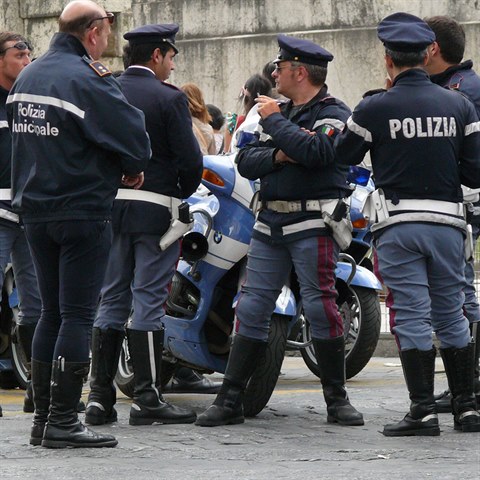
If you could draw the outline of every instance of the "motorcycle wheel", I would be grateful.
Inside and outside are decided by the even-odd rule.
[[[345,334],[345,345],[346,379],[352,378],[366,366],[373,354],[377,345],[380,333],[381,321],[381,314],[378,296],[374,290],[349,285],[351,296],[343,304],[338,306],[344,322]],[[313,374],[320,378],[320,372],[315,355],[313,345],[299,350],[307,366]],[[310,325],[305,317],[305,324],[301,334],[302,342],[311,340]]]
[[[115,382],[121,392],[128,397],[133,398],[134,386],[134,375],[130,355],[128,349],[128,343],[125,337],[122,347],[117,372],[115,378]],[[164,387],[170,380],[175,369],[176,365],[170,362],[162,361],[161,372],[161,386]]]
[[[27,388],[28,379],[27,376],[27,366],[26,368],[27,361],[23,350],[20,345],[17,341],[11,341],[11,358],[13,371],[17,381],[19,387],[24,390]]]
[[[288,328],[290,317],[274,314],[271,320],[267,351],[265,356],[259,363],[253,375],[247,385],[244,396],[244,415],[247,417],[252,417],[260,413],[267,404],[275,388],[279,376],[285,353],[287,340]]]

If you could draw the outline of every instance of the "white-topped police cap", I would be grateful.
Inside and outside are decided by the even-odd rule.
[[[282,34],[277,37],[279,48],[279,52],[277,57],[274,61],[275,64],[284,61],[293,61],[326,67],[330,61],[334,58],[332,54],[325,49],[314,43],[308,40]]]
[[[435,34],[426,22],[414,15],[402,12],[399,12],[386,17],[378,24],[377,31],[378,37],[389,50],[403,52],[411,52],[420,51],[424,49],[435,41]]]
[[[175,36],[179,29],[179,25],[175,24],[149,24],[137,28],[129,32],[125,33],[123,37],[132,45],[147,44],[152,44],[166,42],[178,53],[178,49],[175,45]]]

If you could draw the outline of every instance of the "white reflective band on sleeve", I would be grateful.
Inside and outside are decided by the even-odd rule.
[[[73,104],[64,100],[54,97],[39,95],[35,95],[23,93],[16,93],[7,97],[7,103],[20,102],[28,102],[54,106],[70,112],[74,114],[83,119],[85,116],[85,111]]]
[[[177,207],[181,204],[181,200],[177,198],[167,196],[153,192],[145,191],[141,190],[127,189],[119,189],[115,200],[124,200],[143,201],[167,207],[171,211],[173,207]]]
[[[345,125],[345,123],[338,119],[332,118],[323,118],[325,119],[320,119],[316,121],[312,128],[312,130],[314,130],[318,127],[322,125],[329,125],[334,127],[341,131],[342,131]]]
[[[7,121],[0,121],[0,128],[8,128],[9,126]]]
[[[475,123],[468,124],[465,128],[465,136],[467,136],[471,134],[476,132],[480,132],[480,122],[473,122]]]
[[[350,117],[347,121],[347,127],[354,133],[360,136],[366,140],[364,141],[371,142],[372,142],[372,134],[366,128],[362,127],[353,121],[352,116],[350,116]]]
[[[12,212],[5,209],[1,209],[0,207],[0,218],[2,218],[15,223],[19,223],[19,216],[16,214]]]
[[[8,189],[0,189],[0,200],[4,201],[6,200],[10,201],[11,199],[11,189],[7,188]]]

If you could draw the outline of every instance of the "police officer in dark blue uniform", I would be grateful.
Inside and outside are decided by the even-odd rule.
[[[86,413],[86,422],[93,424],[116,422],[114,377],[117,367],[119,353],[124,335],[124,326],[130,314],[133,300],[134,315],[127,328],[128,345],[135,377],[135,386],[129,423],[133,425],[147,425],[155,423],[192,423],[197,417],[193,411],[177,408],[165,402],[161,394],[161,369],[164,334],[162,319],[169,286],[179,257],[180,247],[178,237],[163,252],[159,246],[160,240],[168,230],[181,198],[186,198],[192,194],[200,183],[202,170],[202,155],[193,133],[186,95],[174,86],[165,82],[174,68],[174,58],[178,51],[174,40],[179,28],[176,24],[142,26],[123,35],[129,42],[128,61],[130,65],[119,80],[126,98],[145,113],[147,130],[152,142],[152,157],[146,170],[143,187],[138,190],[119,190],[119,197],[126,200],[116,200],[114,211],[114,238],[93,335],[93,362],[91,388]]]
[[[476,410],[473,392],[473,350],[467,321],[462,312],[465,262],[464,244],[466,224],[463,212],[461,183],[473,188],[480,187],[480,125],[473,104],[463,96],[431,83],[423,68],[428,59],[427,48],[436,38],[426,22],[410,14],[396,13],[385,18],[378,26],[378,35],[386,48],[385,62],[392,85],[388,91],[367,97],[357,106],[342,135],[338,136],[335,143],[338,161],[347,164],[359,164],[369,149],[378,190],[371,196],[377,219],[373,228],[380,273],[392,296],[391,329],[396,338],[411,402],[410,410],[403,420],[395,424],[386,425],[383,432],[385,436],[439,435],[440,431],[433,393],[436,350],[432,342],[432,326],[440,341],[440,348],[453,398],[454,425],[456,430],[465,432],[480,431],[480,416]]]
[[[242,149],[237,156],[238,170],[245,178],[261,180],[260,194],[262,206],[255,225],[248,255],[247,276],[236,311],[240,324],[230,355],[221,391],[211,407],[197,419],[197,425],[206,426],[240,423],[244,422],[242,398],[245,387],[267,345],[269,322],[277,298],[294,265],[298,277],[304,308],[312,329],[312,335],[327,407],[328,421],[346,425],[364,425],[363,416],[350,404],[345,388],[344,325],[336,304],[335,269],[340,250],[337,242],[326,222],[335,209],[345,211],[344,199],[348,194],[345,168],[335,164],[333,141],[350,114],[350,110],[343,102],[330,96],[325,85],[328,63],[334,58],[329,52],[310,41],[279,34],[278,43],[280,48],[273,77],[280,93],[291,100],[280,107],[275,99],[264,96],[257,97],[262,131],[258,142]],[[348,224],[346,219],[339,215],[337,226]]]
[[[23,220],[37,275],[42,303],[42,314],[35,332],[32,349],[32,377],[35,411],[30,443],[54,448],[75,447],[110,447],[118,444],[114,436],[97,434],[86,428],[78,419],[76,409],[81,393],[84,378],[89,372],[90,335],[111,243],[111,208],[119,185],[140,186],[143,180],[143,172],[150,155],[150,143],[146,133],[143,113],[128,103],[109,70],[97,60],[106,48],[114,15],[89,0],[81,0],[68,3],[59,19],[60,32],[54,35],[47,53],[21,72],[7,99],[7,112],[12,135],[12,206]]]
[[[429,49],[429,58],[426,68],[432,82],[449,89],[459,91],[472,101],[480,119],[480,78],[473,68],[473,63],[470,59],[462,62],[465,48],[465,32],[461,24],[448,16],[435,16],[425,20],[436,35],[436,39]],[[465,298],[464,307],[464,313],[470,323],[470,327],[475,343],[474,390],[477,400],[477,406],[480,405],[480,367],[479,363],[480,345],[480,307],[477,297],[475,286],[474,255],[466,261],[465,272],[466,285],[464,289]],[[467,221],[472,228],[474,250],[480,231],[480,201],[467,203]],[[436,398],[437,413],[452,412],[451,392],[447,390]]]

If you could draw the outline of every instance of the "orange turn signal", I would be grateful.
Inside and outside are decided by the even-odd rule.
[[[223,187],[225,184],[223,179],[218,175],[214,172],[204,167],[203,171],[202,178],[207,182],[217,186]]]
[[[352,222],[353,227],[356,228],[360,229],[367,228],[368,226],[368,220],[367,220],[364,218],[360,218]]]

